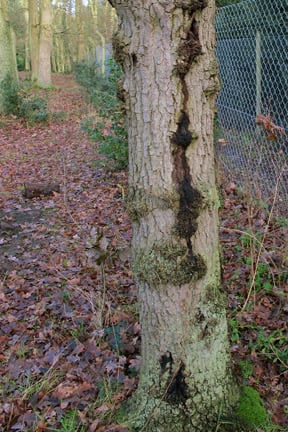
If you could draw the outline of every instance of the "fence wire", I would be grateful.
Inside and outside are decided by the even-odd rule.
[[[278,193],[277,201],[278,207],[287,211],[288,207],[288,100],[288,32],[287,28],[288,16],[288,0],[245,0],[239,3],[221,8],[217,11],[216,20],[217,46],[216,53],[218,59],[220,76],[222,87],[217,99],[216,136],[217,155],[223,169],[244,186],[249,186],[250,191],[269,203],[273,199],[276,189]],[[256,125],[256,118],[261,121]]]

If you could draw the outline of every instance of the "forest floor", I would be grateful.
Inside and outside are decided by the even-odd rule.
[[[55,88],[45,91],[35,89],[36,94],[47,95],[50,109],[55,114],[47,123],[30,125],[13,116],[0,118],[0,314],[0,431],[119,432],[130,431],[126,425],[116,423],[115,414],[122,403],[136,389],[140,360],[140,329],[137,313],[136,291],[129,261],[129,248],[132,232],[123,204],[127,183],[127,172],[108,172],[97,152],[97,146],[81,128],[81,123],[94,109],[87,104],[84,93],[68,75],[53,75]],[[223,281],[228,294],[227,311],[231,337],[231,350],[236,371],[245,381],[259,391],[278,431],[288,430],[288,300],[287,243],[287,218],[273,216],[250,200],[234,184],[223,179],[221,221],[221,237],[223,260]],[[30,198],[25,197],[25,189],[56,184],[61,186],[49,195]]]

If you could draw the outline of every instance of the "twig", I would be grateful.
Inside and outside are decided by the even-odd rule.
[[[269,345],[272,351],[275,355],[278,361],[287,369],[288,369],[288,364],[286,363],[282,360],[274,349],[271,343],[269,343]]]

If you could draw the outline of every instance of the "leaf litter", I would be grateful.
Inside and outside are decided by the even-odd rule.
[[[1,353],[1,383],[0,424],[4,431],[52,430],[59,428],[66,413],[76,409],[78,421],[89,430],[99,430],[104,426],[116,431],[126,430],[113,422],[112,415],[126,397],[135,389],[137,382],[135,367],[139,355],[140,331],[137,321],[136,293],[129,264],[129,256],[121,260],[119,252],[130,247],[131,227],[122,206],[121,187],[126,187],[127,173],[108,173],[102,166],[94,146],[81,129],[81,118],[86,114],[84,96],[71,78],[54,75],[56,89],[48,91],[51,110],[66,112],[65,120],[34,126],[25,125],[15,119],[9,119],[0,132],[1,151],[0,215],[1,279],[0,291],[1,305],[0,331]],[[61,189],[46,196],[23,196],[24,184],[59,184]]]
[[[123,208],[122,193],[127,187],[127,172],[109,172],[102,165],[96,147],[81,128],[81,122],[89,110],[83,94],[70,76],[53,75],[55,88],[49,91],[49,104],[52,111],[65,113],[60,122],[52,121],[44,125],[25,125],[13,118],[3,120],[0,132],[1,155],[0,172],[0,246],[1,250],[0,275],[0,363],[0,425],[4,431],[44,431],[60,430],[62,419],[76,415],[79,426],[90,432],[129,431],[127,427],[117,424],[113,416],[122,403],[135,390],[140,363],[140,328],[137,314],[136,291],[129,261],[129,247],[132,234],[129,220]],[[287,235],[287,226],[275,223],[268,234],[261,259],[268,267],[269,271],[264,270],[247,309],[241,310],[249,289],[251,249],[247,247],[247,232],[251,225],[243,197],[234,184],[223,186],[223,200],[221,238],[223,257],[223,281],[228,294],[227,312],[230,328],[231,350],[236,371],[258,390],[276,424],[288,427],[288,349],[287,332],[288,310],[287,300],[288,286],[282,239]],[[48,195],[28,199],[23,196],[25,184],[60,184],[60,190]],[[256,233],[264,230],[266,214],[259,212],[252,218]]]

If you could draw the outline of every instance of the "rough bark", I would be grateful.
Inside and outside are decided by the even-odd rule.
[[[119,27],[114,39],[114,52],[117,60],[122,64],[125,74],[124,86],[128,116],[130,189],[127,207],[133,223],[133,240],[132,244],[135,274],[137,279],[142,331],[142,362],[139,387],[133,400],[133,406],[137,413],[134,425],[142,430],[153,431],[193,431],[205,432],[214,430],[220,412],[228,412],[237,399],[237,390],[233,382],[230,366],[225,308],[225,296],[221,289],[218,244],[218,198],[215,182],[213,142],[213,117],[215,96],[218,90],[217,65],[214,54],[215,37],[213,24],[215,9],[214,0],[110,0],[119,17]]]

